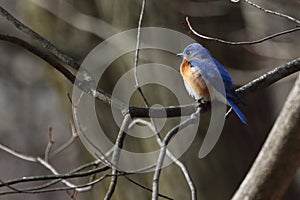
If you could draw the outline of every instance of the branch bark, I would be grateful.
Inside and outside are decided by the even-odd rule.
[[[248,200],[257,200],[270,199],[277,200],[281,199],[300,165],[300,94],[300,73],[294,86],[288,97],[286,102],[269,135],[259,154],[249,172],[232,199],[233,200],[247,199]]]

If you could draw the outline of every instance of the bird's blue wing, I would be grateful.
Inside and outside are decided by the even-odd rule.
[[[191,59],[189,62],[192,68],[196,70],[201,74],[202,78],[206,81],[215,89],[225,97],[226,95],[226,90],[225,86],[223,82],[222,76],[219,72],[218,69],[214,63],[209,59],[203,59],[193,58],[195,59]]]
[[[225,96],[226,94],[226,99],[228,103],[233,109],[234,111],[243,123],[247,123],[246,117],[243,114],[236,105],[236,103],[241,103],[241,101],[237,95],[236,94],[233,85],[232,80],[229,74],[226,70],[216,59],[212,58],[212,60],[201,60],[197,58],[190,60],[190,63],[191,67],[195,67],[203,77],[207,81],[216,89]]]
[[[231,99],[233,102],[237,103],[241,103],[243,104],[242,100],[238,97],[235,91],[232,81],[231,77],[225,68],[214,58],[213,59],[213,60],[217,67],[222,77],[224,84],[226,92],[226,95],[227,99]]]
[[[247,124],[247,120],[243,113],[241,112],[237,106],[232,100],[227,98],[228,103],[232,108],[239,118],[243,123]]]
[[[219,71],[222,77],[224,84],[226,90],[232,89],[233,87],[232,79],[231,78],[229,74],[225,68],[214,58],[213,59],[213,60]]]

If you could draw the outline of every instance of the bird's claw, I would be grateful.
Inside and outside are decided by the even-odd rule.
[[[210,103],[210,101],[208,100],[203,99],[205,98],[201,98],[197,100],[198,106],[199,107],[204,108],[202,109],[206,109]]]

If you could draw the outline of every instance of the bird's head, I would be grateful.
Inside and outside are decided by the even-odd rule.
[[[185,59],[189,61],[190,60],[193,58],[198,58],[200,59],[208,56],[209,54],[208,50],[204,47],[201,45],[197,43],[192,43],[186,47],[182,53],[179,53],[176,55],[181,56]]]

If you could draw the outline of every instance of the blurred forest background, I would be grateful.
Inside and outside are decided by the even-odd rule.
[[[48,126],[53,127],[53,134],[55,141],[54,148],[64,143],[71,135],[69,122],[72,118],[70,104],[66,94],[72,91],[72,85],[59,73],[40,59],[18,46],[0,40],[0,142],[19,152],[30,155],[42,156],[48,143]],[[203,159],[198,159],[198,152],[203,136],[201,128],[192,145],[180,159],[189,170],[196,186],[199,199],[213,200],[218,199],[230,199],[247,173],[275,120],[292,86],[296,76],[292,75],[265,89],[246,95],[244,99],[246,106],[241,108],[248,119],[248,125],[243,125],[236,116],[232,115],[226,122],[221,137],[211,153]],[[81,64],[87,54],[102,41],[116,33],[137,27],[141,5],[141,0],[8,0],[1,0],[0,4],[18,19],[46,38]],[[290,21],[276,16],[267,14],[243,2],[237,3],[221,0],[208,1],[170,0],[148,0],[146,4],[143,27],[164,27],[188,34],[185,16],[190,16],[190,20],[194,28],[203,34],[232,41],[247,41],[256,39],[294,27]],[[208,48],[213,55],[228,69],[236,86],[240,86],[266,72],[299,56],[300,48],[299,32],[295,32],[259,44],[248,46],[231,46],[196,38],[195,39]],[[40,165],[27,162],[0,151],[0,180],[6,180],[26,176],[49,174],[49,171]],[[180,170],[173,164],[163,170],[160,185],[160,192],[175,199],[190,199],[189,189]],[[78,140],[62,153],[52,158],[51,162],[62,174],[93,159]],[[111,92],[118,78],[133,66],[133,56],[130,61],[123,58],[113,63],[112,70],[107,71],[100,85],[106,92]],[[149,199],[152,194],[120,177],[113,199]],[[285,1],[275,0],[257,1],[261,6],[299,18],[300,1],[294,0]],[[60,200],[69,198],[65,191],[39,194],[23,194],[0,196],[0,199],[14,200],[25,199],[37,200],[55,199]],[[170,55],[140,51],[144,63],[151,62],[151,56],[178,70],[181,60],[174,55]],[[163,88],[154,93],[152,88],[144,88],[151,104],[174,105],[178,103],[162,93]],[[92,191],[79,194],[78,199],[103,199],[109,184],[108,179],[95,186]],[[4,19],[0,18],[0,33],[14,35],[36,44],[17,30]],[[300,199],[300,172],[289,187],[284,199]],[[116,132],[117,128],[111,121],[104,121],[110,119],[109,106],[101,105],[100,120],[107,125],[106,129]],[[131,176],[151,189],[153,172]],[[139,97],[131,101],[137,105],[143,105]],[[144,146],[145,150],[152,147]]]

